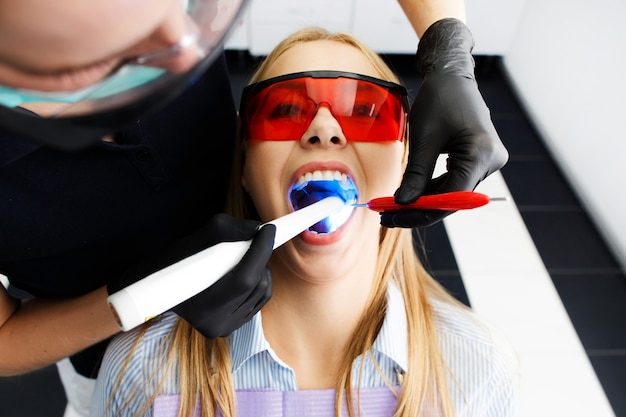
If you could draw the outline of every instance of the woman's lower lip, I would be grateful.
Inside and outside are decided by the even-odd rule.
[[[307,230],[301,233],[299,236],[305,243],[313,245],[322,246],[329,245],[333,244],[341,239],[345,233],[348,225],[351,221],[353,216],[349,216],[351,217],[340,227],[332,233],[325,234],[321,234],[317,233]]]

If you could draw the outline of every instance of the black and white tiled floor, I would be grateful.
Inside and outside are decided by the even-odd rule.
[[[508,165],[481,184],[477,190],[493,196],[509,196],[509,201],[492,203],[480,209],[455,214],[439,224],[414,234],[423,247],[423,258],[433,273],[456,296],[505,332],[518,351],[522,365],[522,402],[521,417],[562,416],[626,417],[626,276],[610,253],[584,209],[530,123],[508,83],[499,57],[477,57],[477,76],[482,93],[491,110],[494,123],[511,156]],[[54,366],[24,376],[0,379],[0,417],[61,417],[65,406],[65,397]],[[251,60],[241,53],[231,52],[229,56],[233,74],[234,95],[238,94],[250,71]],[[394,56],[389,58],[411,92],[415,93],[420,82],[412,68],[412,57]]]
[[[510,161],[502,170],[503,177],[555,289],[588,359],[615,415],[619,417],[626,416],[626,309],[626,275],[610,252],[575,193],[561,174],[553,156],[548,153],[509,89],[500,61],[496,60],[491,71],[479,75],[481,90],[491,109],[494,123],[511,155]],[[602,399],[595,396],[590,387],[587,391],[584,381],[574,381],[574,372],[567,367],[560,369],[549,361],[542,365],[546,371],[560,372],[563,386],[545,386],[549,394],[559,393],[553,397],[548,395],[547,400],[554,404],[561,397],[570,412],[565,414],[565,407],[555,408],[555,415],[583,415],[606,416],[611,415],[610,409],[601,409]],[[525,307],[536,312],[542,308],[529,291]],[[537,340],[539,347],[543,341]]]

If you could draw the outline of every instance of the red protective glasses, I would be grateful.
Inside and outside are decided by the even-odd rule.
[[[300,140],[314,118],[320,106],[326,106],[339,124],[348,141],[402,141],[405,133],[408,104],[406,88],[398,84],[359,74],[334,71],[311,71],[289,74],[269,79],[247,86],[243,91],[240,109],[245,138],[251,141],[273,140],[275,141]]]

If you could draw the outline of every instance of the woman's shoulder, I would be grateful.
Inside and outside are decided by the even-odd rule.
[[[171,341],[169,335],[178,318],[174,313],[168,313],[155,319],[149,323],[114,337],[107,349],[98,376],[92,404],[92,415],[111,416],[121,414],[132,415],[142,409],[149,414],[149,409],[145,409],[145,405],[149,403],[152,396],[160,386],[160,382],[166,376],[167,368],[167,357],[170,351]]]
[[[456,305],[445,301],[435,300],[431,300],[431,304],[433,308],[434,318],[437,328],[440,337],[456,339],[462,339],[468,342],[478,344],[489,344],[491,339],[490,334],[490,326],[469,308],[462,305]]]
[[[469,309],[434,300],[433,305],[440,349],[448,367],[454,376],[453,380],[472,409],[480,404],[479,408],[486,409],[495,407],[505,415],[509,415],[504,409],[513,404],[519,380],[519,360],[514,348],[503,332],[493,326],[487,321]]]
[[[171,312],[168,312],[143,325],[117,335],[112,340],[109,349],[113,349],[115,346],[119,346],[128,353],[128,348],[137,342],[141,345],[148,345],[157,342],[162,343],[164,338],[171,332],[178,319],[177,315]],[[137,349],[140,351],[143,349]]]
[[[475,313],[471,309],[439,301],[432,302],[439,341],[442,349],[449,351],[463,349],[477,353],[481,352],[488,358],[498,354],[515,359],[515,355],[513,347],[501,330],[497,329],[486,320]]]
[[[178,319],[177,315],[169,312],[142,326],[139,326],[129,331],[116,335],[112,340],[107,349],[103,362],[103,371],[115,374],[119,373],[121,369],[131,366],[142,367],[156,359],[165,359],[158,356],[163,356],[169,351],[168,347],[171,342],[169,336]]]

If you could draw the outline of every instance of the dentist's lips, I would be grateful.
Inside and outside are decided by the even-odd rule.
[[[288,197],[294,210],[298,210],[323,199],[331,196],[335,196],[340,198],[347,204],[343,209],[324,219],[309,228],[309,231],[319,234],[329,234],[339,229],[348,220],[354,209],[352,204],[356,202],[358,198],[358,192],[352,179],[345,174],[335,170],[328,170],[324,171],[315,171],[307,173],[299,177],[297,181],[291,186]]]

